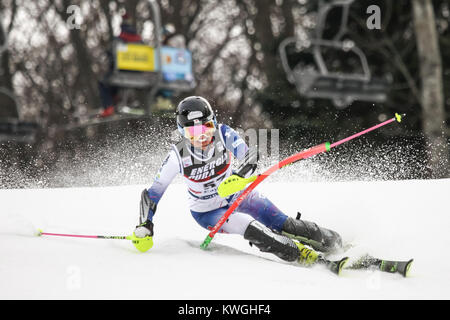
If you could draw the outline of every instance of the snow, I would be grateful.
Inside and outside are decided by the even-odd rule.
[[[281,209],[294,218],[299,210],[303,218],[340,232],[345,241],[355,245],[345,253],[353,260],[366,253],[385,259],[415,259],[409,277],[373,271],[344,270],[339,278],[320,266],[305,268],[292,263],[287,263],[269,254],[260,252],[237,235],[217,235],[206,252],[198,248],[208,234],[192,218],[187,208],[185,185],[175,183],[170,186],[160,203],[154,220],[155,224],[154,247],[146,253],[137,252],[130,241],[36,236],[38,227],[46,232],[103,235],[126,235],[131,233],[138,220],[138,206],[142,185],[111,187],[44,189],[20,189],[0,190],[0,299],[342,299],[450,299],[450,260],[448,253],[450,222],[448,203],[450,179],[434,180],[380,181],[358,182],[270,182],[262,184],[256,189],[267,195]]]

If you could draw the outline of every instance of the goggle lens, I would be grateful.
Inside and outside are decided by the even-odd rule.
[[[208,122],[192,126],[186,127],[184,127],[185,138],[186,137],[187,138],[196,140],[206,136],[211,136],[212,134],[215,130],[215,126],[213,121],[208,121]]]

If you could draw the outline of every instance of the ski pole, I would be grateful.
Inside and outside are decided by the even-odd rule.
[[[388,124],[395,121],[400,122],[405,113],[401,115],[396,113],[394,117],[367,129],[343,139],[331,144],[328,142],[321,144],[300,152],[289,157],[274,165],[264,172],[256,177],[256,179],[253,177],[247,178],[249,182],[253,181],[244,191],[232,204],[211,230],[200,247],[203,249],[207,248],[212,239],[228,218],[241,203],[256,186],[273,173],[279,169],[285,166],[310,157],[320,153],[328,151],[337,146]],[[233,175],[223,181],[221,185],[225,186],[230,179],[245,179]],[[222,193],[218,190],[220,195],[223,197],[228,195],[226,190]],[[230,194],[237,192],[234,189]],[[233,190],[232,186],[229,190]]]
[[[38,232],[39,230],[38,236],[46,235],[47,236],[51,236],[70,237],[82,238],[101,239],[109,239],[132,240],[132,236],[114,236],[94,235],[81,235],[71,234],[51,233],[43,232],[43,231],[39,229]]]
[[[78,238],[99,239],[104,239],[127,240],[131,240],[133,244],[139,251],[144,252],[149,250],[153,246],[153,242],[152,237],[139,238],[134,235],[122,236],[118,236],[96,235],[82,235],[74,234],[52,233],[44,232],[40,229],[38,229],[38,236],[47,236],[70,237]]]

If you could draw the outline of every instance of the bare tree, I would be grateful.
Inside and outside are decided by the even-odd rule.
[[[17,10],[17,6],[15,0],[12,3],[10,22],[8,26],[0,26],[0,88],[1,92],[0,97],[0,117],[8,117],[17,118],[19,115],[14,97],[12,81],[12,74],[10,66],[10,53],[8,49],[8,35],[11,30]],[[0,7],[0,23],[3,24],[3,9],[4,9],[2,4]]]
[[[427,146],[429,154],[429,167],[432,177],[437,178],[442,177],[446,177],[448,173],[448,153],[449,151],[445,136],[445,115],[442,72],[442,64],[436,28],[434,12],[431,0],[413,0],[413,10],[414,22],[420,65],[420,70],[422,85],[421,91],[422,121],[423,130],[427,140]]]

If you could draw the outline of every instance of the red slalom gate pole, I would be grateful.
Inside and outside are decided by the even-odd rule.
[[[259,184],[270,175],[282,167],[313,156],[320,153],[328,151],[337,146],[388,124],[395,121],[400,122],[402,118],[405,114],[400,115],[396,113],[394,117],[367,129],[331,144],[328,142],[321,144],[300,152],[291,156],[272,166],[263,173],[258,176],[255,181],[251,183],[237,199],[233,203],[219,220],[215,226],[211,230],[206,238],[200,247],[206,249],[213,238],[218,231],[234,211],[249,194]]]

